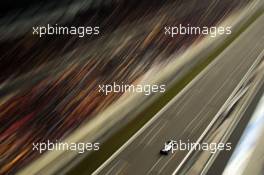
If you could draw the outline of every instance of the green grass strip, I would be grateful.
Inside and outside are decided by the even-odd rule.
[[[187,74],[179,81],[178,81],[158,99],[149,106],[124,127],[121,129],[100,146],[100,150],[92,153],[81,161],[78,165],[71,169],[67,174],[70,175],[91,174],[103,163],[116,151],[130,138],[142,127],[159,111],[190,82],[206,67],[229,45],[244,31],[246,30],[248,26],[254,22],[262,13],[258,11],[250,20],[242,26],[238,32],[229,38],[217,49],[205,59],[203,59],[204,61],[198,64]]]

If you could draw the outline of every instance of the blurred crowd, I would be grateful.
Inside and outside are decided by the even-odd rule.
[[[33,36],[31,30],[16,38],[1,40],[0,45],[1,54],[0,59],[0,167],[0,174],[14,173],[34,159],[40,156],[38,152],[32,152],[32,142],[42,142],[63,139],[83,123],[88,121],[119,98],[123,93],[111,93],[107,96],[99,92],[98,85],[103,84],[121,83],[132,84],[138,83],[145,73],[155,65],[161,65],[161,69],[173,59],[178,59],[170,56],[182,53],[191,45],[202,40],[202,36],[196,35],[180,36],[172,38],[164,36],[164,26],[168,25],[187,24],[198,26],[209,26],[217,25],[233,11],[241,8],[248,2],[237,0],[168,0],[158,1],[120,0],[90,9],[84,10],[74,16],[73,20],[69,20],[65,25],[74,26],[98,25],[101,29],[101,35],[93,37],[81,38],[73,36],[47,36],[40,38]],[[1,18],[8,18],[7,15]]]

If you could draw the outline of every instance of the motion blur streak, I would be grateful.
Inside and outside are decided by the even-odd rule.
[[[19,37],[0,40],[0,50],[2,54],[0,58],[0,99],[0,174],[9,173],[13,174],[39,156],[39,152],[32,152],[32,142],[42,142],[63,139],[84,122],[86,122],[119,98],[122,94],[112,93],[106,96],[98,92],[98,84],[110,84],[114,82],[123,82],[127,84],[138,83],[143,75],[155,65],[161,67],[169,63],[172,54],[179,54],[192,44],[201,40],[202,36],[194,35],[179,36],[172,38],[165,37],[163,29],[166,25],[190,24],[196,26],[211,26],[216,25],[224,19],[231,12],[244,6],[248,1],[232,0],[216,0],[212,1],[204,0],[188,0],[138,1],[133,0],[126,1],[120,0],[98,7],[81,11],[65,24],[71,26],[83,26],[96,25],[100,26],[101,32],[100,36],[80,39],[76,36],[47,36],[40,38],[33,36],[30,28]],[[1,21],[12,21],[3,25],[12,25],[18,32],[21,24],[17,19],[23,10],[16,7],[12,12],[17,15],[10,19],[9,13],[1,13]],[[52,22],[60,25],[60,18]],[[37,9],[34,14],[42,15]],[[38,5],[34,4],[32,8],[38,9]]]

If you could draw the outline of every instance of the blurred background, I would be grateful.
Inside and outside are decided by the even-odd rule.
[[[176,26],[180,24],[190,24],[194,26],[215,26],[224,20],[231,14],[246,6],[251,0],[157,0],[63,0],[54,1],[50,0],[8,0],[0,3],[0,91],[0,174],[13,174],[41,156],[38,152],[32,152],[32,143],[64,139],[80,126],[88,122],[125,94],[119,93],[112,93],[106,96],[98,92],[98,85],[116,82],[128,84],[137,84],[148,78],[148,72],[152,71],[156,74],[177,58],[177,56],[185,52],[190,46],[195,45],[202,41],[205,36],[195,35],[180,35],[174,38],[164,37],[164,26]],[[100,26],[100,35],[81,38],[72,35],[39,37],[32,35],[32,26],[53,25],[57,24],[67,26]]]

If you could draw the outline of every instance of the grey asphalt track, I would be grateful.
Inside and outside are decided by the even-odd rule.
[[[225,102],[264,48],[264,15],[262,15],[244,32],[216,58],[214,62],[209,65],[200,75],[166,106],[158,113],[150,123],[146,125],[124,145],[93,174],[109,175],[114,174],[136,175],[159,174],[172,174],[188,151],[178,151],[167,156],[162,156],[158,153],[167,140],[173,139],[177,141],[181,140],[184,142],[195,142],[199,137]]]

